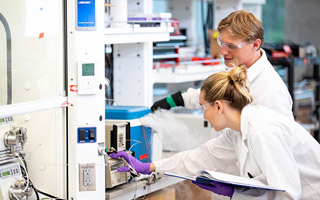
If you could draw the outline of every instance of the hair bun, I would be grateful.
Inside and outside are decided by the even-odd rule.
[[[241,66],[234,67],[231,71],[230,69],[229,75],[230,79],[234,82],[240,83],[242,86],[246,86],[247,74],[247,69],[245,65],[239,65]]]

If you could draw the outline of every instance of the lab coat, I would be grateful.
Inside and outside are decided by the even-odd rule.
[[[262,55],[253,65],[248,68],[248,72],[247,74],[248,78],[247,85],[250,90],[250,95],[252,96],[253,100],[252,104],[256,104],[265,106],[280,113],[293,119],[292,106],[292,99],[288,90],[284,82],[276,72],[271,64],[268,60],[265,51],[261,50]],[[191,109],[199,109],[199,101],[200,89],[189,88],[186,92],[182,93],[183,98],[185,107]]]
[[[194,176],[196,175],[197,171],[204,169],[227,173],[244,177],[248,177],[248,172],[256,179],[266,184],[286,190],[286,192],[282,192],[268,191],[258,196],[252,196],[248,190],[247,193],[236,190],[232,199],[266,199],[270,200],[301,199],[320,199],[320,146],[312,136],[300,125],[292,119],[275,112],[263,106],[255,105],[248,105],[242,110],[241,117],[241,133],[225,129],[218,137],[213,139],[193,150],[185,151],[177,154],[172,157],[154,162],[157,172],[169,171]]]

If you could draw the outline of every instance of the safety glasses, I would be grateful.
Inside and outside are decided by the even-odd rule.
[[[212,102],[207,104],[201,105],[200,104],[200,109],[203,113],[215,102]]]
[[[228,50],[230,51],[234,51],[239,49],[242,48],[242,47],[245,42],[242,42],[238,44],[226,43],[220,41],[219,35],[218,34],[217,41],[218,43],[221,48],[224,47]]]
[[[205,105],[200,105],[200,110],[204,113],[211,105],[215,103],[216,102],[210,102],[212,103],[203,104]],[[218,101],[230,104],[230,102],[226,100],[220,100]]]

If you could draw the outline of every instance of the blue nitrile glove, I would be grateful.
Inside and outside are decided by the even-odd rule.
[[[180,106],[184,106],[184,101],[182,97],[181,91],[179,91],[175,93],[170,95],[167,97],[156,102],[152,105],[151,110],[153,112],[159,108],[168,110],[172,108],[173,107]]]
[[[211,182],[209,184],[194,182],[196,181],[192,181],[192,183],[193,183],[199,187],[203,189],[208,190],[214,193],[221,195],[227,196],[231,198],[234,192],[234,188],[232,186],[225,184],[213,181],[209,181]]]
[[[111,153],[109,156],[115,159],[115,158],[122,157],[126,160],[128,164],[132,166],[135,170],[137,172],[143,174],[151,174],[150,169],[150,164],[152,163],[144,163],[138,160],[132,156],[123,151],[119,151],[118,153]],[[117,169],[117,171],[122,172],[130,172],[130,170],[128,166],[124,166],[126,167],[121,167]]]

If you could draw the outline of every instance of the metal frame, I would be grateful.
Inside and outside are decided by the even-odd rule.
[[[104,46],[103,40],[104,36],[103,32],[104,28],[104,0],[95,0],[96,24],[96,30],[80,31],[76,31],[76,6],[77,0],[66,1],[66,9],[67,27],[66,31],[67,43],[67,94],[69,103],[67,121],[68,125],[67,130],[67,174],[68,178],[67,185],[68,192],[67,199],[105,199],[105,166],[104,157],[98,154],[98,147],[104,147],[105,135],[104,131],[105,121],[105,103],[104,99],[105,93]],[[98,90],[96,94],[80,95],[73,88],[78,85],[78,63],[84,60],[94,60],[97,73],[97,86]],[[80,191],[80,185],[79,166],[94,163],[95,169],[95,175],[96,187],[91,191]],[[77,129],[80,127],[96,127],[96,142],[88,143],[77,143]]]

